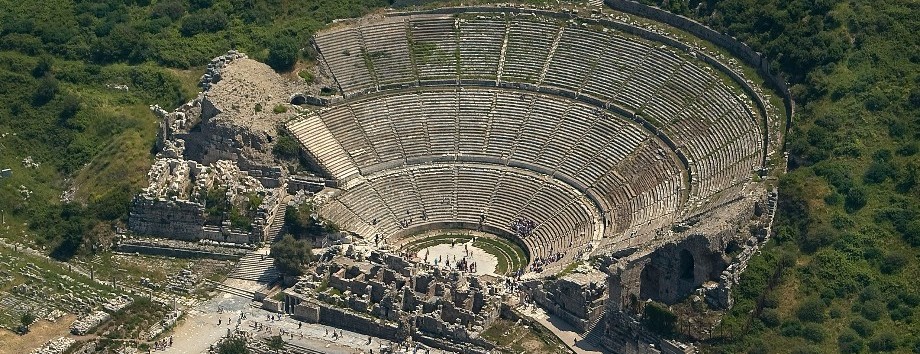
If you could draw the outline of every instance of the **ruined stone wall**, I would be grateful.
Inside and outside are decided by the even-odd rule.
[[[560,279],[546,280],[533,285],[532,296],[535,302],[552,313],[561,318],[581,332],[589,331],[591,326],[605,313],[608,296],[607,290],[608,286],[606,274],[592,268],[587,274],[576,273],[565,275]]]
[[[337,308],[324,304],[318,304],[319,308],[319,323],[341,328],[355,332],[391,340],[399,340],[397,333],[398,328],[395,324],[389,323],[382,323],[377,319],[365,317]]]
[[[608,352],[622,354],[640,354],[655,353],[678,354],[687,354],[696,352],[693,346],[673,341],[666,340],[647,330],[637,318],[628,313],[617,311],[609,311],[604,320],[604,334],[601,338],[600,343]]]
[[[195,241],[200,238],[202,227],[205,223],[204,206],[198,203],[180,200],[152,199],[139,195],[133,200],[129,217],[128,227],[134,233],[172,238],[189,241]]]

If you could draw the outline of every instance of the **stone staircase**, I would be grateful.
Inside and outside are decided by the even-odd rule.
[[[215,287],[214,290],[241,297],[246,298],[251,300],[255,298],[255,293],[251,291],[238,288],[221,283],[205,280],[209,283]]]
[[[268,256],[268,248],[263,248],[248,254],[240,259],[236,266],[227,277],[229,278],[253,281],[261,283],[270,283],[280,278],[280,273],[275,267],[273,258]]]
[[[278,354],[280,353],[285,354],[321,354],[325,352],[316,350],[285,341],[283,347],[279,350],[274,350],[269,347],[267,340],[258,339],[256,340],[252,340],[248,343],[248,347],[253,354]]]
[[[287,203],[290,198],[289,196],[285,196],[282,200],[281,204],[276,212],[276,214],[268,231],[265,236],[265,240],[270,243],[277,242],[281,237],[284,224],[284,220],[286,215]]]
[[[581,334],[582,338],[578,343],[582,343],[587,344],[596,348],[602,348],[601,343],[602,338],[604,334],[604,330],[605,324],[603,323],[605,318],[605,313],[604,315],[599,316],[586,326],[587,331]]]

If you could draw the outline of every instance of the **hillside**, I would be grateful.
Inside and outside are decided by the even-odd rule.
[[[847,352],[876,351],[920,352],[920,285],[915,281],[920,275],[920,220],[920,197],[918,147],[920,136],[920,37],[911,32],[920,26],[920,4],[909,1],[767,1],[727,0],[700,3],[694,1],[646,2],[698,20],[737,37],[766,54],[789,79],[799,107],[787,143],[791,171],[780,182],[780,207],[773,240],[747,271],[738,303],[724,322],[726,330],[734,333],[737,340],[715,343],[709,350],[720,352]]]
[[[194,96],[204,63],[234,47],[262,61],[269,60],[269,48],[276,48],[275,53],[293,52],[293,60],[315,30],[337,18],[354,17],[387,4],[383,1],[319,1],[307,6],[287,2],[183,1],[68,1],[28,2],[1,0],[0,9],[0,95],[0,168],[12,168],[12,177],[1,180],[0,197],[8,227],[5,231],[7,239],[32,243],[62,260],[77,254],[90,255],[99,247],[105,247],[113,235],[113,227],[124,223],[131,198],[145,182],[156,132],[156,118],[146,107],[154,103],[170,110]]]

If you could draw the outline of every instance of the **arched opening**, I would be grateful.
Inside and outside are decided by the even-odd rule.
[[[679,270],[680,278],[684,280],[694,280],[694,270],[695,268],[694,259],[691,253],[685,249],[680,251],[679,258]]]
[[[660,278],[658,269],[652,265],[646,265],[640,275],[640,292],[639,297],[642,299],[656,299],[660,298]]]

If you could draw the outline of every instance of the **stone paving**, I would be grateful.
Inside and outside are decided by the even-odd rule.
[[[286,316],[262,310],[257,304],[245,298],[229,294],[220,294],[213,298],[188,311],[188,315],[174,332],[172,346],[166,349],[165,353],[187,354],[196,353],[206,353],[209,347],[231,332],[241,331],[250,333],[254,338],[265,338],[282,334],[284,341],[303,347],[334,354],[343,354],[379,352],[384,347],[396,348],[396,343],[324,325],[303,323]],[[433,350],[428,353],[442,353]]]
[[[476,268],[473,274],[482,275],[496,275],[495,272],[498,262],[497,257],[477,247],[472,246],[472,242],[462,244],[441,244],[419,250],[416,256],[422,262],[433,265],[445,266],[445,261],[449,261],[451,267],[464,258],[469,262],[476,263]]]

